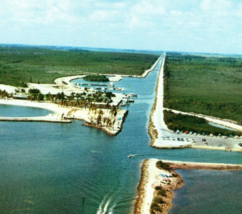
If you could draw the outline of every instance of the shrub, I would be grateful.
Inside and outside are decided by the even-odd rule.
[[[161,207],[157,204],[153,202],[152,203],[150,207],[150,212],[151,214],[155,214],[155,210],[156,211],[162,212],[162,211]]]
[[[87,81],[91,81],[102,82],[108,82],[109,80],[106,76],[102,75],[90,75],[83,78],[83,79]]]
[[[40,92],[40,90],[38,89],[29,89],[29,93],[34,94],[39,94]]]
[[[186,130],[198,133],[203,133],[208,134],[213,133],[211,134],[217,135],[219,134],[228,136],[231,135],[241,135],[241,133],[237,131],[231,131],[224,129],[214,127],[208,124],[206,120],[202,118],[198,118],[194,116],[184,115],[180,114],[176,114],[170,111],[165,110],[164,113],[164,120],[170,130]]]
[[[155,189],[158,190],[162,189],[162,187],[160,186],[156,186]]]
[[[163,199],[159,196],[157,196],[153,199],[153,203],[160,204],[164,203]]]
[[[156,164],[157,167],[160,168],[164,169],[169,171],[170,169],[170,168],[169,164],[163,163],[162,161],[158,161]]]
[[[157,194],[161,196],[166,196],[166,193],[164,189],[160,189]]]

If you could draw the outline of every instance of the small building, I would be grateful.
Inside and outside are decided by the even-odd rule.
[[[12,96],[14,99],[22,99],[26,100],[28,97],[28,95],[26,94],[16,94]]]

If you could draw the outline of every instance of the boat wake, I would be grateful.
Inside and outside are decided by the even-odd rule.
[[[110,196],[106,195],[102,201],[98,209],[97,214],[113,214],[113,209],[115,208],[116,204],[115,204],[110,207],[110,205],[112,201],[113,197],[112,195]]]
[[[141,156],[138,154],[131,154],[127,156],[129,157],[127,158],[132,158],[136,156]]]

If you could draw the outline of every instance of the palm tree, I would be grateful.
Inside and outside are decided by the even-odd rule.
[[[98,126],[99,124],[102,125],[101,123],[102,117],[104,113],[101,108],[98,112],[97,123]]]

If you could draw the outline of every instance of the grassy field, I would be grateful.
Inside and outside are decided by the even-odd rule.
[[[43,47],[15,46],[10,46],[2,45],[0,48],[0,84],[6,84],[18,86],[24,85],[25,82],[42,83],[53,83],[53,80],[59,77],[73,75],[96,73],[101,74],[116,74],[139,75],[143,73],[146,69],[150,68],[157,59],[159,55],[144,53],[104,52],[99,52],[77,49],[58,49]]]
[[[242,109],[241,111],[242,103],[242,58],[237,57],[237,58],[214,56],[203,56],[169,53],[167,56],[165,71],[165,106],[169,108],[189,112],[201,113],[207,115],[218,117],[226,119],[231,119],[237,121],[242,125]]]

